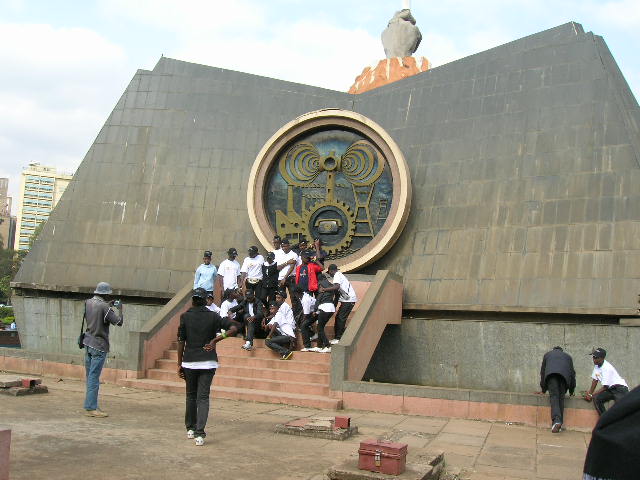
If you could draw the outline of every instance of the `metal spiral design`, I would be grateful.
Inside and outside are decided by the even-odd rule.
[[[365,186],[372,185],[380,176],[384,169],[384,162],[380,162],[375,148],[367,142],[362,140],[354,143],[347,149],[341,160],[341,171],[349,180],[353,185],[360,186]]]
[[[282,157],[279,163],[279,169],[282,176],[288,184],[300,187],[305,186],[317,178],[320,173],[320,155],[315,146],[309,143],[299,143],[290,148],[288,152]]]

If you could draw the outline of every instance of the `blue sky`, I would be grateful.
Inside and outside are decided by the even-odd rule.
[[[0,177],[10,177],[10,194],[17,195],[19,171],[33,160],[69,171],[75,170],[136,69],[151,69],[162,54],[174,58],[346,91],[364,67],[385,57],[379,37],[393,13],[401,7],[402,0],[268,0],[207,1],[143,0],[86,0],[80,1],[0,0],[0,60],[3,72],[0,76]],[[411,8],[424,37],[417,54],[426,57],[436,66],[573,20],[582,24],[585,30],[603,36],[637,98],[640,93],[640,0],[599,1],[493,0],[411,0]]]

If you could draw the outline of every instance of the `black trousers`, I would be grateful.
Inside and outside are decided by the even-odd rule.
[[[304,348],[311,348],[311,340],[310,340],[314,333],[312,327],[315,322],[317,318],[314,314],[307,314],[309,315],[304,315],[304,319],[300,328],[301,333],[303,341]]]
[[[335,322],[334,327],[334,335],[336,339],[340,339],[342,336],[346,328],[346,323],[349,315],[354,307],[355,303],[353,302],[341,302],[336,314]]]
[[[216,369],[192,369],[184,368],[186,388],[186,398],[185,425],[187,430],[194,430],[196,436],[206,437],[205,428],[207,422],[209,410],[209,401],[210,389]]]
[[[246,340],[250,342],[252,346],[253,344],[254,338],[266,338],[267,332],[263,329],[261,325],[261,321],[257,320],[250,322],[245,319],[244,323],[246,327]]]
[[[296,287],[295,276],[287,277],[286,285],[288,292],[289,297],[291,301],[291,305],[293,312],[295,321],[297,326],[300,326],[303,320],[303,310],[301,302],[295,292]]]
[[[547,389],[549,393],[551,410],[551,419],[552,423],[563,423],[564,399],[567,389],[566,381],[564,377],[558,374],[552,374],[547,377],[546,382]]]
[[[330,347],[331,345],[325,332],[325,327],[328,322],[333,314],[333,312],[326,312],[319,310],[318,313],[318,341],[317,346],[321,348]]]
[[[268,307],[268,303],[272,301],[275,301],[275,295],[279,288],[275,287],[268,287],[263,284],[262,289],[262,295],[260,298],[263,303],[266,307]]]
[[[282,356],[287,355],[290,351],[290,346],[293,338],[286,335],[274,335],[271,339],[267,339],[265,342],[266,346],[277,352]]]
[[[600,415],[606,411],[605,403],[608,401],[613,400],[617,401],[624,396],[629,392],[628,387],[620,385],[614,385],[595,396],[594,396],[592,400],[595,408]]]

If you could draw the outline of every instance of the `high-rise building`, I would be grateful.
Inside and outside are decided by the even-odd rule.
[[[12,198],[8,196],[8,188],[9,178],[0,178],[0,248],[4,248],[4,249],[13,247],[14,243],[16,222],[16,218],[11,215]]]
[[[51,212],[61,197],[73,175],[62,172],[58,172],[56,167],[45,166],[38,163],[30,163],[28,167],[24,168],[21,175],[20,195],[15,238],[15,250],[29,250],[29,241],[37,226],[48,219]]]

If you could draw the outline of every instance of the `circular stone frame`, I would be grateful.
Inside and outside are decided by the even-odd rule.
[[[339,109],[325,109],[307,113],[293,120],[282,127],[267,141],[258,154],[251,170],[247,190],[247,206],[250,220],[259,241],[268,252],[272,247],[272,241],[275,231],[269,223],[263,200],[268,172],[285,148],[296,138],[305,133],[327,128],[345,128],[355,131],[369,140],[381,151],[390,168],[393,182],[393,201],[384,225],[375,237],[363,248],[355,253],[334,261],[344,272],[352,271],[370,264],[384,255],[393,245],[399,237],[408,219],[411,202],[411,185],[408,167],[400,148],[386,131],[379,125],[367,117],[351,111]]]

